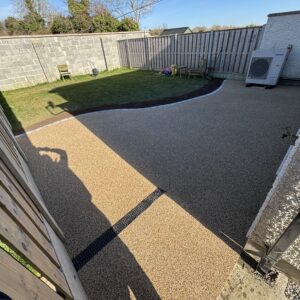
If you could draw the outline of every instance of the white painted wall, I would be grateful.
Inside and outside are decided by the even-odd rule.
[[[284,48],[291,44],[293,45],[293,49],[289,56],[288,60],[283,70],[282,77],[286,78],[295,79],[300,79],[300,11],[288,14],[274,14],[269,15],[268,21],[266,25],[263,37],[261,43],[260,49],[265,49]]]

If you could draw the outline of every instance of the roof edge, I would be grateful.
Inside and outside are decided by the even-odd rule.
[[[282,16],[293,15],[300,14],[300,10],[296,10],[298,11],[295,11],[281,12],[268,14],[268,17],[273,17]]]

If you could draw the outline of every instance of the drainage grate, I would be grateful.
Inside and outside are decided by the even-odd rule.
[[[102,234],[75,257],[72,261],[77,272],[79,270],[99,252],[124,230],[124,229],[149,207],[155,202],[155,200],[166,192],[158,188],[143,200],[134,208],[114,225],[107,230]]]

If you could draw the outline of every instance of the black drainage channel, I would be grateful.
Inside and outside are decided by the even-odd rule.
[[[115,238],[130,224],[141,214],[155,202],[159,197],[166,192],[158,188],[143,200],[134,208],[114,225],[107,230],[102,234],[75,257],[74,257],[72,261],[77,272],[79,270]]]

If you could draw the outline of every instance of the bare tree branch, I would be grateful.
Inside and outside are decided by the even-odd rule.
[[[91,3],[96,3],[102,5],[117,18],[122,18],[126,16],[128,16],[132,18],[138,23],[140,23],[140,20],[148,14],[151,13],[155,5],[156,4],[163,0],[93,0],[94,1]]]
[[[55,9],[51,6],[49,1],[47,0],[33,0],[33,4],[34,8],[39,15],[47,22],[51,21],[54,15],[58,15]],[[12,0],[13,5],[15,14],[19,17],[22,18],[27,14],[28,14],[28,10],[26,6],[25,0]]]

